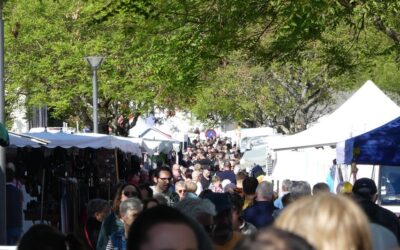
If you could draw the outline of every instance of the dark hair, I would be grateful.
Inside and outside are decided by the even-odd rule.
[[[317,183],[313,186],[312,193],[314,195],[315,195],[322,192],[330,192],[330,188],[329,187],[326,183],[320,182],[321,183]]]
[[[170,174],[172,178],[172,172],[171,168],[165,165],[162,166],[158,167],[155,172],[155,177],[158,178],[160,177],[160,172],[163,171],[168,171]]]
[[[226,168],[232,169],[231,168],[232,166],[229,160],[225,160],[224,163],[223,167]]]
[[[192,169],[187,169],[185,172],[185,178],[190,179],[192,179],[192,175],[193,171]]]
[[[15,176],[15,173],[12,169],[7,167],[6,170],[6,182],[12,182]]]
[[[148,176],[149,180],[149,184],[151,185],[154,185],[155,183],[154,184],[154,179],[156,171],[155,169],[151,169],[150,171],[149,169],[149,178]]]
[[[142,199],[141,195],[140,190],[136,185],[128,183],[123,183],[125,184],[121,184],[117,189],[113,202],[112,208],[113,212],[119,215],[119,208],[121,201],[122,192],[127,186],[131,186],[135,187],[138,194],[138,198],[141,200]]]
[[[39,249],[54,250],[66,250],[70,249],[73,250],[77,250],[84,249],[83,245],[75,236],[71,234],[65,235],[63,234],[55,228],[50,226],[46,224],[35,224],[23,235],[18,244],[18,250],[35,250]]]
[[[149,198],[153,197],[153,191],[148,183],[143,183],[139,185],[139,189],[142,190],[146,190],[148,193]]]
[[[225,158],[225,153],[221,151],[220,152],[219,151],[217,155],[220,155],[216,158],[218,158],[219,156],[220,160],[224,160]]]
[[[204,189],[199,195],[198,197],[204,199],[209,193],[213,193],[212,190],[208,189]]]
[[[109,202],[103,199],[97,199],[99,198],[89,200],[87,206],[87,216],[90,217],[95,217],[95,213],[103,211],[105,208],[109,208],[110,206]]]
[[[254,234],[250,235],[243,240],[237,244],[234,250],[247,250],[270,249],[296,250],[314,250],[314,247],[308,243],[305,239],[293,233],[283,230],[272,227],[268,227],[258,231]]]
[[[242,211],[243,206],[244,204],[244,200],[240,194],[236,193],[228,193],[234,209],[240,214]]]
[[[154,198],[150,198],[143,201],[143,210],[145,210],[149,209],[148,206],[150,202],[154,202],[158,204],[159,205],[160,205],[159,201],[156,199]]]
[[[246,172],[244,171],[240,171],[236,174],[236,178],[237,182],[239,180],[244,180],[247,176]]]
[[[281,199],[283,207],[285,207],[290,204],[293,200],[290,193],[288,193],[284,195]]]
[[[243,181],[243,192],[248,195],[251,194],[255,194],[258,184],[258,180],[254,177],[246,177]]]
[[[165,223],[178,224],[183,224],[187,226],[192,229],[197,238],[199,249],[203,239],[199,239],[199,227],[196,222],[189,218],[177,209],[164,205],[160,205],[155,207],[145,210],[138,216],[132,225],[129,231],[128,239],[127,244],[127,249],[132,250],[139,250],[142,244],[149,240],[148,236],[148,232],[155,226],[159,224]],[[201,232],[205,235],[204,231]],[[208,238],[206,236],[204,240]]]

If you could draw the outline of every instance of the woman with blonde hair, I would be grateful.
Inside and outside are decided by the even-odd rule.
[[[311,197],[305,197],[295,201],[283,210],[274,223],[276,227],[299,235],[304,238],[318,250],[334,250],[338,249],[359,250],[372,250],[372,241],[369,223],[367,218],[357,204],[349,198],[345,196],[337,196],[328,193],[324,193]]]
[[[210,190],[217,193],[223,193],[223,190],[220,177],[219,177],[215,175],[211,178],[211,183],[209,187]]]
[[[189,180],[184,182],[186,189],[185,197],[196,198],[197,196],[197,190],[198,186],[196,185],[195,181]]]

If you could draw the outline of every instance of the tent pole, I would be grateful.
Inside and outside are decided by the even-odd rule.
[[[375,166],[377,165],[373,165],[371,176],[371,179],[374,180],[375,180]]]
[[[279,198],[280,194],[280,183],[278,179],[277,181],[276,191],[278,195]]]
[[[43,167],[42,178],[41,195],[41,199],[40,216],[40,220],[42,224],[44,221],[44,215],[43,217],[44,211],[44,193],[45,187],[44,189],[45,181],[45,170]]]
[[[353,177],[353,182],[354,184],[357,179],[357,174],[358,170],[357,165],[354,161],[351,165],[351,174]]]
[[[117,182],[119,182],[119,171],[118,158],[117,149],[114,149],[115,166],[116,174]]]

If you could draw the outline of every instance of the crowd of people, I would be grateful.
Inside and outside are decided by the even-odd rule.
[[[305,181],[283,180],[279,194],[275,192],[273,184],[265,179],[261,168],[248,172],[240,168],[240,151],[227,141],[210,139],[203,142],[194,142],[178,163],[173,159],[167,164],[160,164],[154,169],[149,169],[144,166],[139,172],[128,177],[126,182],[119,185],[112,203],[101,199],[90,200],[87,205],[87,219],[83,224],[83,233],[63,235],[56,229],[48,225],[34,225],[21,238],[18,243],[18,250],[37,249],[94,249],[101,250],[110,249],[149,250],[174,249],[178,250],[273,249],[318,249],[322,250],[339,249],[365,250],[380,249],[398,249],[400,236],[400,224],[396,215],[376,204],[377,188],[373,180],[366,178],[359,179],[354,183],[339,183],[335,194],[331,193],[326,183],[318,183],[312,187]]]

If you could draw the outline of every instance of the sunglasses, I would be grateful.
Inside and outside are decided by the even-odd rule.
[[[137,197],[138,195],[138,193],[134,191],[124,191],[123,194],[128,197]]]
[[[186,190],[178,190],[178,193],[186,193]]]

